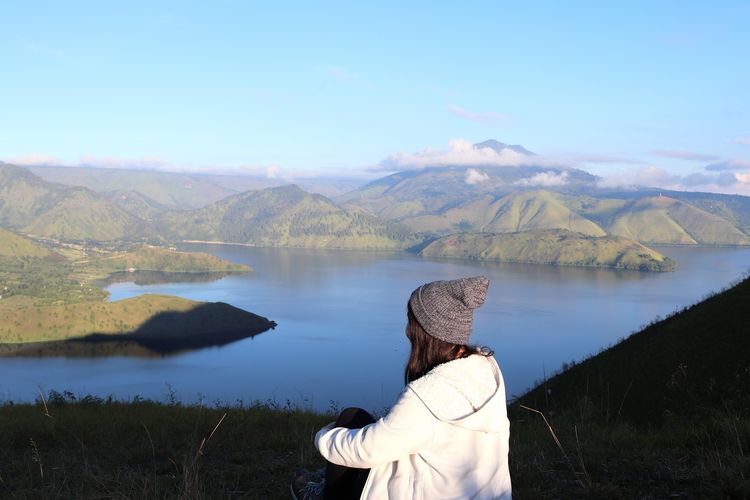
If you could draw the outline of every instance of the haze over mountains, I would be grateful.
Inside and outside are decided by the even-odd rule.
[[[546,165],[526,148],[490,140],[473,146],[480,151],[512,155],[521,166],[460,165],[430,166],[397,172],[330,199],[293,185],[269,186],[282,181],[239,176],[193,175],[148,171],[131,171],[65,167],[33,167],[29,169],[0,163],[0,226],[20,233],[74,241],[148,240],[157,241],[204,240],[271,246],[404,249],[455,232],[501,234],[528,231],[566,230],[592,237],[617,236],[648,244],[750,245],[750,198],[741,196],[665,191],[648,188],[617,190],[599,188],[598,178],[580,169]],[[31,171],[47,177],[77,187],[43,179]]]

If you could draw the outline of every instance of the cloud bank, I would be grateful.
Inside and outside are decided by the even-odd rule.
[[[648,166],[637,169],[604,176],[599,179],[598,186],[602,188],[625,189],[634,189],[640,187],[659,188],[678,191],[690,191],[711,192],[727,194],[737,194],[750,196],[750,165],[745,171],[717,171],[695,172],[684,175],[674,174],[655,166]]]
[[[521,179],[514,182],[514,185],[527,186],[549,187],[560,186],[564,185],[568,183],[568,172],[564,171],[560,172],[550,171],[539,173],[531,177]]]
[[[427,148],[415,153],[398,152],[390,156],[378,164],[374,171],[392,171],[445,166],[472,166],[477,167],[484,166],[488,167],[495,166],[517,166],[531,164],[537,165],[544,161],[537,156],[531,157],[509,149],[504,149],[498,152],[488,147],[479,149],[475,148],[471,142],[463,139],[456,139],[449,142],[449,148],[441,150]]]
[[[654,150],[650,152],[656,156],[693,161],[710,161],[719,160],[718,156],[710,154],[706,154],[683,150]]]
[[[750,136],[743,136],[727,140],[726,142],[736,144],[746,145],[750,145]]]
[[[478,184],[489,180],[489,175],[476,169],[470,168],[466,171],[464,179],[467,184],[472,185]]]

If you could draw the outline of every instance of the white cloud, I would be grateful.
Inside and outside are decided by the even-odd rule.
[[[31,154],[8,158],[5,161],[10,164],[27,166],[44,165],[59,165],[63,162],[58,158],[49,155],[38,153],[33,153]]]
[[[558,173],[554,171],[548,171],[539,173],[531,177],[521,179],[513,183],[516,185],[525,186],[538,186],[547,187],[564,185],[568,183],[568,172],[563,171]]]
[[[79,159],[78,166],[117,169],[161,170],[170,170],[171,167],[176,167],[169,162],[157,156],[149,156],[137,158],[98,157],[87,155]]]
[[[685,175],[674,174],[654,166],[649,166],[642,168],[613,174],[602,177],[598,182],[598,186],[602,188],[618,188],[631,189],[642,187],[660,188],[678,191],[688,191],[711,192],[727,194],[736,194],[750,196],[750,166],[745,172],[738,172],[720,171],[715,173],[695,172]]]
[[[683,150],[654,150],[650,152],[657,156],[678,159],[693,161],[711,161],[720,159],[717,155],[700,153]]]
[[[491,124],[501,122],[508,120],[508,116],[498,112],[476,112],[457,106],[450,106],[446,109],[451,113],[462,118],[475,122],[485,124]]]
[[[518,166],[528,164],[540,165],[544,160],[537,156],[530,156],[508,149],[498,152],[488,147],[479,149],[475,148],[471,142],[464,139],[457,139],[450,141],[448,150],[437,150],[428,148],[416,153],[407,153],[401,152],[393,154],[380,163],[374,170],[389,171],[441,166]]]
[[[705,169],[709,171],[729,171],[746,170],[750,170],[750,160],[728,160],[724,161],[711,164],[706,166]]]
[[[476,169],[470,168],[466,171],[464,179],[467,184],[472,185],[478,184],[489,180],[489,175]]]
[[[266,177],[270,179],[275,179],[279,177],[280,169],[281,168],[277,165],[271,165],[266,168]]]
[[[726,142],[735,144],[750,145],[750,136],[741,136],[743,137],[738,137],[731,139],[727,140]]]
[[[679,182],[679,177],[655,166],[647,166],[639,168],[602,176],[597,183],[601,188],[624,188],[647,187],[660,187],[667,188]]]

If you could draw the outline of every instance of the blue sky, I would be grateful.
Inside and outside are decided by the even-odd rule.
[[[117,166],[203,171],[241,171],[295,175],[317,173],[355,175],[383,169],[394,158],[431,158],[444,152],[460,156],[463,144],[492,138],[527,147],[549,161],[580,167],[618,182],[640,182],[750,194],[750,2],[496,2],[209,2],[59,2],[5,1],[2,6],[0,48],[0,159],[22,163]]]

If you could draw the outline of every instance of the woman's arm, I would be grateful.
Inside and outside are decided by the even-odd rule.
[[[407,388],[388,414],[374,423],[359,429],[350,429],[339,427],[324,427],[315,435],[315,445],[325,459],[335,464],[358,468],[369,468],[396,460],[404,456],[417,453],[431,442],[433,438],[435,418],[411,389]]]

